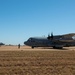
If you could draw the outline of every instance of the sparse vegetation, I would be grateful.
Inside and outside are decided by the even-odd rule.
[[[75,75],[75,51],[0,51],[0,75]]]

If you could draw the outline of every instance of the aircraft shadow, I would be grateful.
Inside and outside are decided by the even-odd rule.
[[[45,47],[41,49],[51,49],[58,50],[56,49],[61,50],[70,50],[66,48],[64,48],[60,49],[56,48],[55,49],[51,47]]]

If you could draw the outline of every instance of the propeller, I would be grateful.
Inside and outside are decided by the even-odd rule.
[[[47,39],[50,39],[51,37],[49,33]]]
[[[54,35],[53,37],[53,32],[51,32],[51,39],[53,39]]]
[[[48,33],[48,35],[47,39],[51,40],[50,39],[52,40],[54,36],[53,37],[53,32],[51,32],[51,37]]]

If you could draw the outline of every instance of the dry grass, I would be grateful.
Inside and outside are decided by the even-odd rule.
[[[50,50],[52,51],[49,50],[45,51],[47,50],[38,51],[38,48],[37,51],[32,50],[34,51],[32,51],[28,50],[30,51],[25,51],[21,49],[20,50],[16,49],[18,50],[16,51],[11,50],[13,51],[6,50],[8,51],[4,50],[6,51],[0,51],[0,75],[75,75],[75,51],[68,50],[54,51]],[[12,48],[15,49],[17,48]]]

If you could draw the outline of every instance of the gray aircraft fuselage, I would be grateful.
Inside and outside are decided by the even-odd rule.
[[[30,38],[25,42],[23,43],[26,45],[33,47],[47,47],[51,46],[51,43],[53,43],[49,40],[45,38],[36,38],[32,37]]]
[[[75,46],[75,38],[74,37],[75,35],[74,35],[70,37],[62,36],[54,36],[53,39],[47,39],[47,37],[31,37],[26,41],[24,43],[25,45],[30,46],[33,48],[36,47],[47,47],[60,48],[71,46]]]

